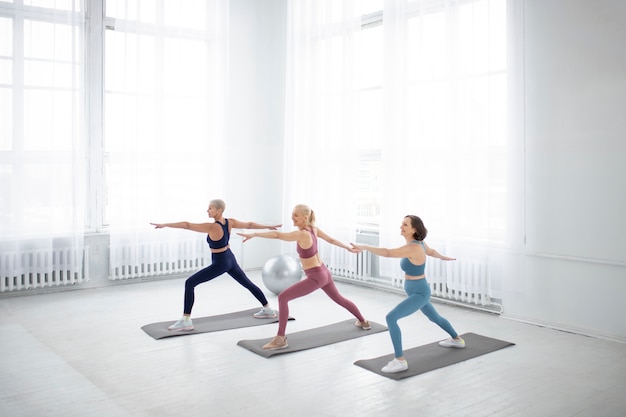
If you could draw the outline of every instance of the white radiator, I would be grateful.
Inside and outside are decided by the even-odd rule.
[[[20,252],[7,251],[0,254],[0,292],[70,285],[88,281],[88,247],[83,250],[72,248],[61,248]]]
[[[332,247],[330,253],[330,257],[327,266],[332,275],[358,281],[369,281],[373,280],[372,256],[370,252],[364,251],[355,255],[343,249]],[[322,253],[322,260],[329,254]]]
[[[487,265],[484,263],[466,260],[446,261],[442,261],[438,259],[428,258],[426,264],[426,269],[425,273],[431,288],[432,296],[448,300],[456,301],[461,303],[480,306],[488,306],[492,304],[489,294],[489,281]]]
[[[206,241],[197,238],[192,240],[161,242],[146,242],[138,245],[134,244],[110,246],[110,257],[109,280],[120,280],[147,277],[155,277],[195,272],[211,264],[211,253]]]

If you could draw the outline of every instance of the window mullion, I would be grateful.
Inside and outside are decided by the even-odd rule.
[[[86,210],[86,227],[88,231],[101,231],[103,227],[103,216],[105,188],[104,166],[103,162],[104,154],[103,131],[104,122],[103,117],[104,112],[103,105],[104,74],[103,73],[104,63],[103,59],[104,55],[104,0],[88,0],[87,7],[86,48],[85,52],[86,62],[85,69],[86,91],[86,110],[87,126],[86,130],[87,140],[86,150],[87,154],[87,188],[88,210]]]
[[[16,12],[13,21],[13,93],[12,97],[13,103],[13,140],[12,149],[15,154],[22,153],[24,148],[23,137],[24,126],[23,128],[24,96],[23,92],[24,88],[24,16],[20,8],[16,8]],[[21,158],[18,157],[14,159],[16,164],[20,164]],[[13,169],[17,169],[16,165]]]
[[[12,94],[12,133],[11,162],[12,175],[20,179],[23,175],[25,157],[24,156],[24,60],[24,15],[21,8],[16,7],[16,11],[13,20],[13,46],[12,81],[13,85]],[[24,213],[24,208],[23,199],[18,199],[13,200],[16,207],[12,209],[17,213]]]

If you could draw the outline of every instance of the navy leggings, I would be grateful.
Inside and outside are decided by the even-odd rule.
[[[184,310],[184,314],[190,314],[195,300],[195,295],[194,290],[197,285],[211,280],[225,273],[230,275],[240,284],[249,290],[263,306],[269,304],[261,289],[250,280],[238,264],[234,255],[230,249],[225,250],[227,251],[212,254],[212,264],[196,273],[187,279],[185,283]]]
[[[429,320],[435,323],[453,338],[457,338],[458,334],[451,325],[448,320],[439,315],[430,301],[431,290],[427,280],[425,278],[416,280],[405,280],[404,287],[408,297],[387,314],[386,319],[394,350],[395,357],[403,357],[402,338],[400,328],[397,322],[401,318],[408,316],[420,310],[424,313]]]

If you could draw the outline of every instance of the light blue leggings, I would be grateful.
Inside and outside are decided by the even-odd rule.
[[[403,355],[401,330],[397,322],[401,318],[406,317],[420,310],[424,313],[429,320],[435,323],[445,331],[453,338],[459,337],[457,333],[451,325],[448,320],[439,315],[430,301],[431,290],[426,278],[415,280],[405,280],[404,288],[408,297],[387,314],[386,320],[394,349],[395,357],[402,357]]]

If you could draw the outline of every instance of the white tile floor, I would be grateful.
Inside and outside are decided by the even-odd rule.
[[[441,314],[448,318],[460,333],[473,332],[514,342],[516,346],[402,381],[392,381],[353,365],[356,360],[392,353],[388,332],[306,351],[265,359],[235,345],[240,340],[274,336],[276,324],[154,341],[139,328],[146,323],[178,319],[182,306],[183,280],[177,279],[0,299],[0,417],[76,416],[103,417],[232,416],[542,416],[626,416],[626,344],[572,334],[506,320],[495,315],[436,303]],[[213,315],[256,307],[256,299],[225,275],[198,288],[194,316]],[[290,312],[297,320],[288,324],[288,333],[351,318],[349,314],[319,291],[292,303]],[[400,295],[339,283],[340,292],[357,303],[368,319],[384,324],[385,314],[401,299]],[[420,314],[401,320],[405,348],[437,341],[446,335]],[[252,272],[249,277],[262,286],[259,272]],[[274,306],[277,298],[268,292],[268,297]]]

